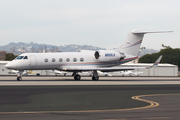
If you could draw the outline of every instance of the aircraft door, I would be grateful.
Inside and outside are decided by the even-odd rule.
[[[30,68],[35,68],[37,64],[37,60],[35,56],[30,56]]]

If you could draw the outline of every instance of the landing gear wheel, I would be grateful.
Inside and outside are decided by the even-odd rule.
[[[99,80],[99,76],[95,77],[94,75],[92,78],[93,81],[98,81]]]
[[[74,80],[80,80],[81,78],[82,77],[78,74],[74,76]]]
[[[17,77],[17,81],[22,81],[22,77]]]

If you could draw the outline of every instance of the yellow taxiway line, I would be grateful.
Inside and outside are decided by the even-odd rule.
[[[22,113],[27,114],[39,114],[43,113],[41,114],[46,113],[63,113],[78,112],[103,112],[118,111],[122,111],[133,110],[144,109],[151,108],[159,106],[159,102],[158,104],[157,102],[143,99],[139,98],[142,97],[149,96],[153,96],[168,95],[176,95],[180,94],[180,93],[175,93],[171,94],[156,94],[144,95],[140,95],[131,97],[132,99],[145,102],[150,103],[150,105],[142,107],[131,108],[123,109],[117,109],[101,110],[88,110],[72,111],[37,111],[21,112],[0,112],[0,114],[24,114]]]

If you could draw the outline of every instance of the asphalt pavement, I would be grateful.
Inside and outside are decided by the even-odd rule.
[[[14,77],[9,77],[5,76],[0,78],[0,112],[0,119],[5,120],[29,120],[33,119],[44,120],[54,119],[52,120],[61,119],[65,120],[74,119],[82,120],[87,119],[89,120],[94,119],[102,119],[100,120],[113,119],[140,120],[145,119],[164,120],[175,120],[180,119],[180,81],[179,77],[119,77],[103,77],[98,81],[91,81],[89,77],[85,77],[80,81],[74,81],[69,77],[24,77],[22,81],[18,81],[14,80]],[[134,96],[143,95],[147,96],[139,96],[139,98],[146,102],[130,99]],[[29,110],[24,108],[31,108],[26,105],[32,105],[33,109]],[[52,100],[57,100],[58,102],[54,101],[55,104],[51,103],[47,103]],[[34,109],[38,105],[43,109]],[[50,110],[47,110],[48,105],[52,105]],[[65,106],[60,109],[54,106]],[[17,109],[19,105],[24,109]],[[4,109],[8,107],[10,109]],[[67,107],[69,109],[64,109]],[[76,107],[79,105],[80,107]]]

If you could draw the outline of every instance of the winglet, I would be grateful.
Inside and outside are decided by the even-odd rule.
[[[162,55],[160,56],[159,57],[152,66],[147,67],[146,69],[153,68],[151,67],[156,67],[158,65],[162,58]]]

